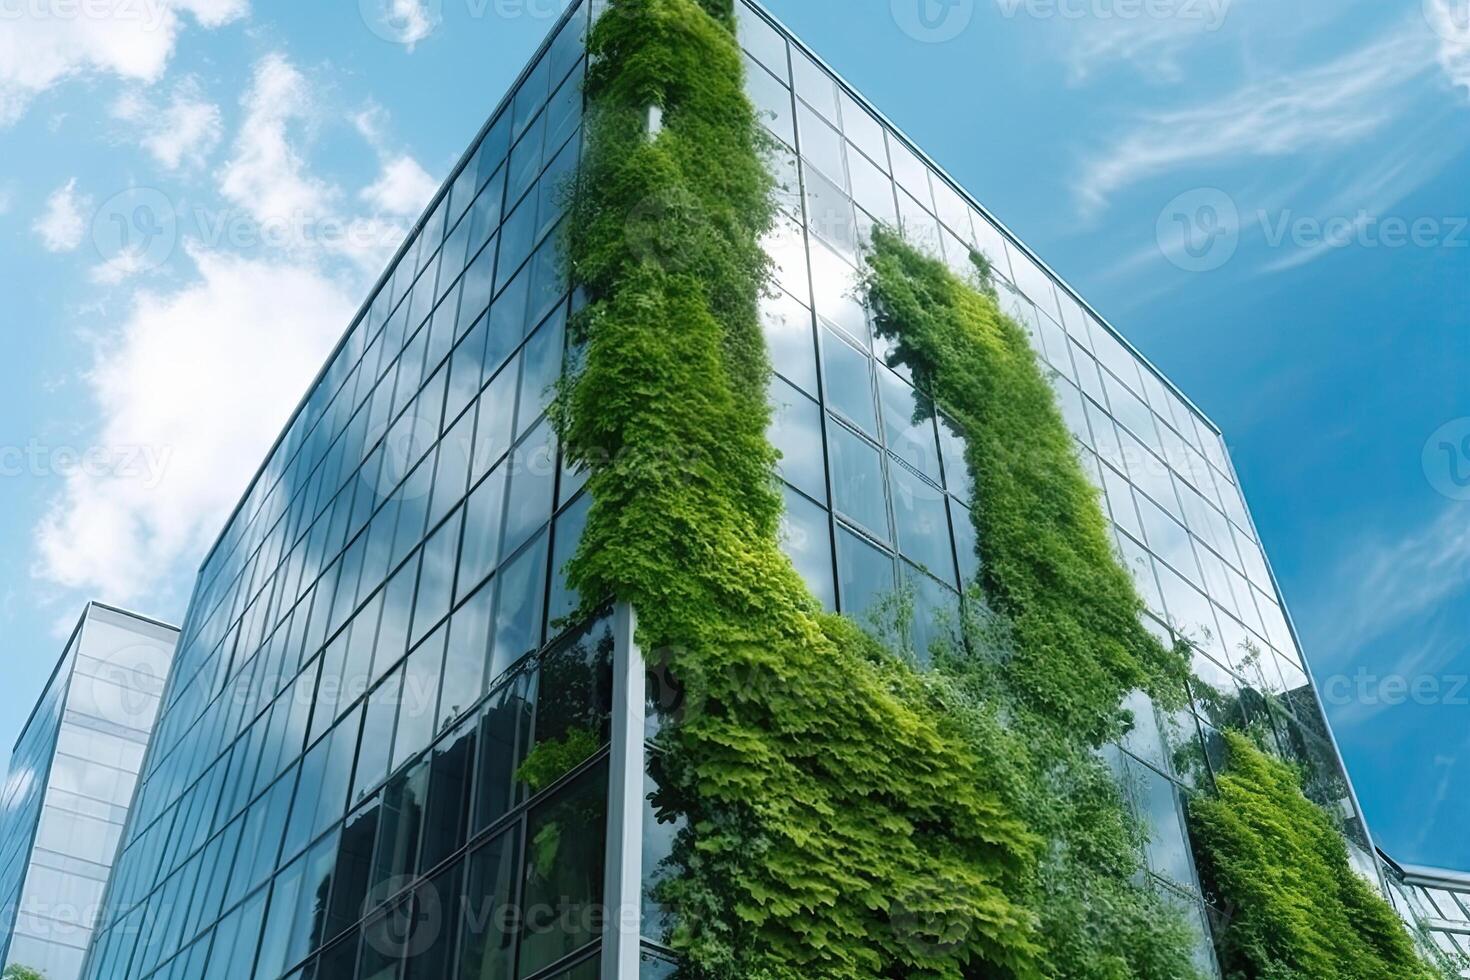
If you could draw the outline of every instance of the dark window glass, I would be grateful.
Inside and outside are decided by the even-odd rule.
[[[374,666],[374,676],[381,676],[400,661],[408,646],[408,635],[419,561],[415,558],[406,564],[396,573],[386,589]]]
[[[527,856],[523,874],[524,892],[518,977],[527,977],[583,947],[601,935],[608,772],[605,763],[530,812],[527,825]]]
[[[391,897],[390,891],[396,891],[404,877],[416,867],[428,778],[428,761],[422,760],[393,777],[385,788],[381,813],[381,823],[375,850],[369,890],[369,904],[375,905]]]
[[[432,753],[428,800],[426,809],[425,838],[419,865],[421,871],[431,870],[466,842],[471,814],[471,797],[470,784],[475,761],[477,722],[472,719],[449,736],[439,742]]]
[[[533,714],[532,675],[524,672],[490,699],[481,720],[480,751],[476,784],[476,830],[482,830],[504,817],[515,804],[517,793],[515,775],[528,750]]]
[[[380,817],[381,799],[376,799],[362,807],[347,820],[342,833],[335,871],[335,880],[328,919],[328,937],[333,937],[361,918],[365,910],[375,843]]]
[[[462,865],[456,864],[418,887],[410,900],[411,918],[404,933],[406,955],[403,974],[404,980],[444,980],[451,976],[461,917]]]
[[[843,426],[834,423],[828,425],[833,505],[839,512],[863,525],[865,529],[885,540],[889,538],[887,508],[884,491],[883,468],[878,450]]]
[[[592,501],[590,494],[584,494],[574,502],[555,520],[552,562],[551,596],[548,611],[548,618],[553,623],[575,612],[580,602],[578,594],[567,582],[567,565],[574,557],[585,529]]]
[[[512,829],[472,853],[469,859],[463,919],[464,940],[458,977],[464,980],[510,980],[515,930],[505,927],[515,919],[507,912],[514,900],[519,854],[517,830]]]

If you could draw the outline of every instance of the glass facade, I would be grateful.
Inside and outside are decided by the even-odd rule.
[[[1460,872],[1398,864],[1379,851],[1390,900],[1411,931],[1436,948],[1458,972],[1457,976],[1470,977],[1470,875]]]
[[[560,573],[586,522],[584,476],[565,470],[546,410],[566,352],[565,323],[578,302],[563,280],[558,253],[567,179],[579,162],[587,0],[568,11],[442,189],[322,371],[200,570],[163,711],[85,977],[91,980],[338,980],[452,976],[528,980],[666,974],[663,913],[646,894],[630,961],[599,915],[667,853],[673,829],[645,817],[646,790],[622,793],[630,778],[643,788],[642,697],[615,699],[608,675],[631,650],[608,618],[586,625],[561,621],[577,605]],[[1209,923],[1183,821],[1183,796],[1208,785],[1225,721],[1257,721],[1317,774],[1313,787],[1341,814],[1365,857],[1369,846],[1219,432],[1029,252],[764,12],[737,2],[751,96],[776,139],[782,215],[767,242],[778,284],[762,315],[777,372],[771,390],[787,505],[782,545],[826,606],[863,619],[902,585],[917,604],[912,647],[921,657],[977,568],[961,436],[938,410],[935,423],[913,424],[919,391],[889,367],[854,289],[860,243],[875,220],[892,223],[958,268],[975,248],[991,259],[1007,309],[1028,328],[1051,373],[1083,463],[1105,496],[1120,553],[1146,597],[1158,635],[1191,639],[1203,688],[1190,709],[1166,718],[1137,697],[1138,727],[1109,756],[1150,834],[1150,879],[1198,923],[1200,964],[1214,971]],[[598,748],[567,777],[533,791],[517,773],[531,746],[576,735]]]
[[[60,661],[15,747],[0,807],[0,966],[23,965],[42,971],[49,980],[77,980],[118,846],[177,639],[177,629],[94,603],[87,608],[71,636]]]

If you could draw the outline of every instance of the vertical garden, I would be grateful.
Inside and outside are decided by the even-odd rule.
[[[887,228],[874,233],[861,289],[893,357],[965,432],[981,570],[954,631],[928,670],[854,622],[825,613],[777,545],[782,506],[769,439],[768,363],[758,311],[769,268],[761,243],[775,216],[765,134],[746,95],[730,0],[610,0],[589,38],[587,146],[572,205],[569,270],[588,301],[573,325],[575,356],[556,409],[569,460],[588,469],[592,508],[569,578],[581,595],[630,602],[639,612],[639,642],[683,688],[682,710],[660,732],[660,814],[684,821],[657,893],[675,923],[667,937],[687,978],[1195,978],[1190,934],[1181,917],[1143,882],[1140,832],[1098,750],[1128,730],[1123,698],[1141,688],[1165,706],[1183,705],[1187,657],[1161,645],[1141,624],[1142,603],[1113,554],[1106,523],[1025,333],[1001,312],[982,262],[967,282]],[[1303,930],[1225,946],[1239,977],[1425,976],[1410,943],[1331,864],[1347,929],[1367,937],[1341,954],[1382,956],[1357,973],[1310,972],[1332,959],[1294,958]],[[1253,849],[1274,846],[1273,859],[1295,859],[1272,819],[1231,820],[1241,806],[1228,785],[1198,813],[1221,896],[1249,909]],[[1280,881],[1285,903],[1259,905],[1261,921],[1315,898],[1318,876]],[[1311,805],[1280,778],[1262,807]],[[1342,842],[1315,835],[1309,845],[1324,855]]]

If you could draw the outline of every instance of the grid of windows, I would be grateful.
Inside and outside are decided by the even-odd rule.
[[[1458,970],[1461,977],[1470,977],[1470,875],[1453,871],[1400,865],[1379,852],[1390,899],[1395,908],[1413,932],[1423,937],[1445,955]]]
[[[39,970],[54,980],[77,980],[115,856],[176,641],[176,630],[94,603],[86,609],[70,639],[60,663],[17,746],[4,798],[4,834],[0,841],[0,894],[4,902],[0,938],[0,965],[20,964]]]
[[[601,854],[586,852],[607,776],[595,761],[574,785],[527,800],[513,773],[529,738],[556,737],[556,712],[568,710],[565,675],[550,702],[527,660],[577,602],[555,572],[576,546],[587,508],[578,474],[563,472],[546,410],[561,365],[571,304],[557,254],[568,180],[579,162],[586,4],[569,13],[444,188],[319,378],[201,570],[167,704],[108,903],[108,924],[87,970],[91,977],[354,976],[395,977],[404,950],[382,949],[430,894],[478,894],[494,906],[533,907],[552,894],[600,896]],[[487,976],[553,976],[596,935],[530,924],[523,929],[438,936],[432,951],[411,957],[408,975],[442,976],[443,956],[480,957]],[[550,821],[576,840],[551,861],[537,839]],[[445,888],[415,890],[413,880],[425,873]]]
[[[584,476],[564,470],[545,410],[564,358],[566,320],[575,307],[557,264],[566,179],[578,163],[587,0],[564,18],[444,188],[316,382],[202,568],[161,722],[88,973],[89,978],[325,978],[427,976],[595,977],[596,930],[485,929],[469,907],[451,912],[449,933],[418,943],[411,927],[435,896],[525,910],[558,891],[593,903],[602,876],[599,825],[607,780],[605,750],[560,785],[531,798],[511,775],[565,691],[598,691],[596,659],[581,658],[583,682],[542,682],[559,619],[576,606],[559,573],[586,524]],[[1346,787],[1219,433],[1006,233],[765,14],[737,3],[751,96],[778,142],[781,218],[767,240],[779,288],[762,310],[776,375],[770,388],[787,505],[782,545],[825,605],[863,619],[902,586],[916,603],[911,647],[921,659],[977,569],[962,435],[939,408],[926,423],[911,378],[891,369],[854,288],[861,243],[876,220],[891,223],[960,270],[974,248],[990,259],[1008,311],[1027,327],[1051,374],[1085,467],[1104,494],[1121,552],[1166,639],[1172,629],[1196,643],[1196,670],[1211,686],[1189,711],[1165,719],[1140,697],[1137,729],[1109,756],[1151,836],[1147,861],[1157,887],[1200,921],[1200,962],[1214,968],[1180,805],[1216,756],[1221,711],[1259,713],[1290,751],[1320,771],[1322,796],[1338,802]],[[580,851],[537,846],[576,820]],[[669,966],[650,945],[643,972],[663,976]],[[644,935],[660,936],[658,908],[647,908]],[[601,701],[581,699],[583,716],[601,718]]]
[[[924,397],[901,372],[891,371],[857,294],[861,244],[878,221],[901,227],[909,239],[966,275],[972,249],[990,261],[1004,309],[1026,328],[1047,369],[1087,473],[1099,489],[1112,523],[1120,558],[1134,576],[1160,638],[1184,637],[1194,645],[1195,671],[1212,690],[1196,692],[1195,709],[1165,719],[1140,695],[1132,705],[1139,725],[1111,756],[1129,798],[1152,833],[1147,861],[1161,889],[1200,920],[1200,964],[1215,969],[1179,801],[1219,758],[1218,725],[1260,718],[1275,732],[1283,752],[1308,766],[1319,800],[1352,815],[1345,828],[1361,855],[1368,843],[1219,432],[1010,236],[770,17],[745,2],[737,4],[750,95],[778,146],[775,168],[783,183],[781,219],[769,242],[780,291],[765,307],[765,330],[779,376],[772,385],[773,441],[782,451],[787,500],[784,546],[815,592],[830,607],[861,618],[897,587],[909,588],[915,608],[912,647],[922,659],[936,625],[960,600],[957,586],[973,577],[976,559],[962,437],[938,405],[933,422],[912,423]],[[1199,766],[1175,766],[1179,758],[1200,760]]]

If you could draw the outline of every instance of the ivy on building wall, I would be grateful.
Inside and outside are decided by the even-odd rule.
[[[1123,696],[1140,687],[1169,707],[1180,699],[1186,660],[1140,625],[1141,601],[1111,552],[1105,522],[1024,332],[1000,311],[982,267],[970,283],[884,229],[874,235],[864,289],[895,355],[966,434],[982,570],[950,643],[935,650],[935,670],[924,671],[855,622],[824,613],[777,545],[781,501],[767,429],[769,368],[757,311],[769,264],[761,244],[775,217],[764,133],[746,96],[730,0],[610,0],[591,33],[586,149],[571,207],[569,270],[587,303],[574,319],[572,364],[554,411],[570,464],[586,468],[592,504],[568,580],[590,604],[613,596],[638,608],[640,645],[680,689],[676,714],[662,727],[657,808],[682,826],[657,895],[675,923],[664,939],[682,954],[681,978],[1068,978],[1182,980],[1196,976],[1184,920],[1143,881],[1142,834],[1097,748],[1127,731]],[[590,747],[569,742],[529,764],[525,777],[549,782]]]
[[[1222,957],[1231,978],[1285,980],[1331,977],[1349,980],[1427,980],[1440,974],[1421,959],[1399,916],[1352,868],[1344,840],[1329,815],[1303,795],[1299,775],[1292,767],[1264,752],[1243,733],[1227,732],[1228,766],[1216,779],[1218,794],[1194,799],[1191,812],[1204,878],[1219,904],[1231,913],[1221,938]]]

